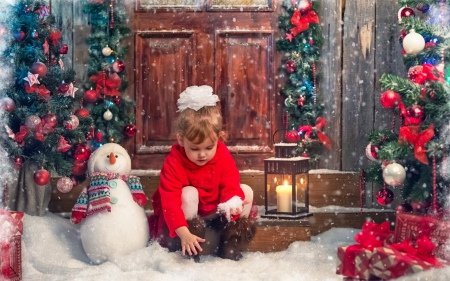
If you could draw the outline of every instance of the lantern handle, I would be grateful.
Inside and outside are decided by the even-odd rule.
[[[279,129],[275,131],[272,137],[272,141],[274,145],[275,143],[275,134],[276,136],[277,132],[282,131],[289,131],[286,129]]]

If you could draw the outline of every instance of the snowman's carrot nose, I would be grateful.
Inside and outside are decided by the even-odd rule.
[[[116,162],[116,158],[113,152],[111,152],[110,155],[109,159],[110,163],[111,164],[115,164]]]

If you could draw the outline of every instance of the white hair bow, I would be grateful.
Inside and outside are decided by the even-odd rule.
[[[213,90],[211,86],[204,85],[202,86],[191,86],[186,88],[180,95],[180,97],[177,102],[178,110],[177,112],[181,112],[188,108],[190,108],[196,111],[205,106],[215,106],[219,100],[218,96],[213,94]]]

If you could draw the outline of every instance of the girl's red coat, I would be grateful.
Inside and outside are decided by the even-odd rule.
[[[198,212],[200,216],[206,216],[211,214],[217,210],[217,205],[227,201],[233,197],[238,195],[244,201],[244,194],[240,186],[240,175],[235,163],[228,149],[223,143],[219,141],[215,156],[208,163],[203,166],[198,166],[187,158],[184,148],[177,143],[173,145],[171,151],[165,160],[160,173],[160,183],[158,188],[152,197],[154,213],[149,219],[150,225],[150,233],[151,237],[157,239],[161,238],[165,224],[168,226],[170,238],[176,237],[175,229],[184,226],[188,226],[181,208],[182,202],[181,196],[183,187],[188,186],[192,186],[196,187],[199,193],[199,201]]]

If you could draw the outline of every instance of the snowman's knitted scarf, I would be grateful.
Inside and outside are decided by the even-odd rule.
[[[87,217],[93,214],[104,210],[111,211],[110,198],[110,188],[107,181],[114,179],[120,179],[126,182],[132,194],[144,194],[142,186],[140,182],[140,178],[132,175],[121,175],[117,173],[112,173],[96,172],[92,174],[89,187],[83,189],[72,210],[84,213]]]

